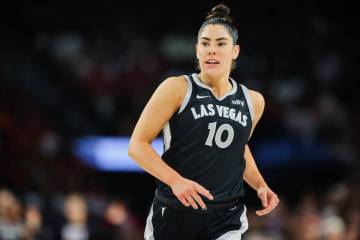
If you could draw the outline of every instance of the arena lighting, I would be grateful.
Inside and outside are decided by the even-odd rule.
[[[140,168],[138,164],[131,159],[128,155],[128,146],[130,138],[128,137],[117,137],[95,136],[86,136],[76,140],[73,145],[73,151],[76,156],[85,164],[98,170],[104,171],[127,172],[144,172],[144,170]],[[160,156],[163,152],[163,141],[160,137],[152,142],[152,146]]]
[[[126,136],[117,137],[111,136],[85,136],[76,140],[73,144],[73,151],[77,158],[85,164],[98,170],[111,172],[145,172],[127,155],[130,137]],[[327,160],[331,159],[329,153],[323,144],[315,142],[307,144],[298,144],[300,142],[287,138],[275,139],[259,141],[253,153],[258,165],[263,169],[270,169],[280,167],[293,166],[307,166],[309,165],[313,167],[327,163]],[[153,148],[161,156],[163,152],[163,142],[162,138],[157,138],[152,143]]]

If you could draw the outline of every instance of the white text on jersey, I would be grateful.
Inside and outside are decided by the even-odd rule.
[[[231,102],[235,105],[241,105],[243,108],[244,104],[244,101],[238,100],[234,100]]]
[[[215,105],[216,109],[215,111],[214,106],[213,104],[207,104],[207,106],[201,104],[199,109],[196,110],[194,106],[191,109],[192,113],[195,120],[204,117],[209,116],[213,116],[216,114],[220,117],[227,118],[235,121],[239,123],[243,126],[247,126],[247,122],[248,116],[244,114],[241,113],[241,111],[237,111],[236,109],[227,107],[228,106]]]

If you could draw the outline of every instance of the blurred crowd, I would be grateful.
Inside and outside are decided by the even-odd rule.
[[[71,193],[64,195],[54,195],[49,199],[35,193],[29,193],[25,194],[20,198],[6,188],[0,189],[0,240],[7,240],[88,240],[93,239],[116,240],[136,240],[143,239],[143,227],[136,217],[135,218],[129,209],[125,201],[121,199],[112,199],[106,200],[98,196],[92,196],[81,193]]]
[[[255,215],[255,208],[250,208],[248,211],[249,230],[244,237],[244,240],[355,240],[360,239],[360,185],[358,181],[349,181],[338,183],[330,186],[319,194],[319,193],[311,191],[305,192],[298,200],[295,204],[289,204],[286,198],[280,198],[281,202],[276,210],[272,213],[264,217],[259,217]]]
[[[189,30],[199,18],[183,18],[180,25],[169,22],[170,28],[148,29],[135,21],[120,14],[106,27],[65,30],[54,28],[38,30],[37,22],[30,28],[16,29],[10,26],[4,26],[0,40],[0,234],[0,240],[31,239],[54,239],[71,240],[94,239],[141,239],[145,219],[139,219],[132,211],[130,205],[132,195],[126,196],[127,201],[112,195],[104,185],[106,177],[82,165],[72,152],[72,144],[75,139],[84,135],[130,135],[145,104],[157,86],[168,76],[187,74],[196,71],[194,47],[197,28]],[[314,183],[320,181],[322,176],[312,176],[308,169],[316,169],[320,172],[331,166],[340,173],[336,178],[325,174],[329,193],[324,194],[313,191],[306,194],[295,204],[288,203],[285,191],[279,208],[268,217],[257,219],[249,209],[250,228],[244,239],[251,240],[286,239],[325,240],[359,240],[359,187],[360,164],[359,158],[360,140],[360,112],[356,103],[360,70],[357,66],[357,58],[360,54],[360,46],[352,32],[345,32],[344,28],[349,22],[323,17],[314,12],[304,15],[288,15],[280,8],[273,18],[252,24],[252,18],[243,17],[239,27],[241,51],[236,70],[232,73],[232,77],[249,88],[260,91],[265,96],[266,104],[264,115],[250,143],[254,148],[254,154],[263,171],[278,164],[289,165],[289,171],[305,166],[302,175]],[[291,183],[281,180],[282,185]]]
[[[142,221],[133,215],[126,202],[121,199],[107,199],[98,195],[74,192],[66,194],[54,194],[48,197],[31,192],[18,196],[4,188],[0,190],[0,240],[50,240],[54,239],[65,240],[136,240],[143,239],[144,226]],[[358,181],[349,180],[329,186],[321,195],[311,191],[304,193],[296,203],[288,203],[286,197],[281,197],[281,204],[269,215],[262,217],[255,216],[256,208],[250,204],[247,214],[250,227],[244,236],[244,240],[360,240],[360,185]]]

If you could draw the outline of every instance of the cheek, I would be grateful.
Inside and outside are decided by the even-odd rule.
[[[223,51],[219,51],[219,55],[225,60],[232,61],[233,57],[233,51],[232,51],[228,49],[227,49]]]
[[[200,58],[206,55],[206,49],[202,48],[199,48],[197,52],[198,57]]]

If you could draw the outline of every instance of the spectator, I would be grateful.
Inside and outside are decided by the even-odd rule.
[[[90,236],[90,230],[88,227],[88,220],[87,205],[86,201],[82,195],[77,193],[70,193],[66,198],[64,204],[64,214],[67,222],[63,225],[61,233],[61,240],[88,240]]]

